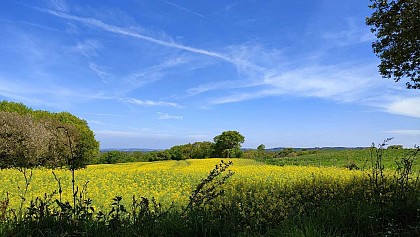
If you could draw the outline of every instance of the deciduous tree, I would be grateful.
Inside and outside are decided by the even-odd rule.
[[[370,8],[374,9],[372,15],[366,19],[366,24],[372,27],[371,30],[377,36],[377,41],[373,42],[372,47],[374,52],[380,59],[379,72],[385,78],[392,78],[397,82],[405,78],[408,80],[406,87],[410,89],[420,89],[420,0],[371,0]]]
[[[41,165],[43,158],[47,155],[49,147],[49,142],[53,137],[46,127],[39,123],[34,122],[30,115],[21,115],[17,113],[0,111],[0,168],[22,167],[26,168]]]
[[[21,103],[17,103],[5,101],[0,101],[0,110],[2,117],[0,123],[0,136],[2,140],[0,147],[1,158],[3,163],[2,167],[9,166],[35,166],[39,165],[59,167],[60,166],[71,165],[73,169],[83,167],[97,155],[99,151],[99,144],[96,140],[86,121],[79,118],[67,112],[53,113],[46,111],[33,110],[29,108]]]
[[[241,153],[241,144],[245,141],[245,137],[238,132],[236,131],[224,131],[223,133],[215,137],[214,138],[215,146],[214,144],[216,156],[221,157],[240,157]]]

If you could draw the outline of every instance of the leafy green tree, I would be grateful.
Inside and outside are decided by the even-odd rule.
[[[101,163],[111,164],[120,163],[126,162],[129,158],[128,154],[124,152],[118,151],[108,151],[110,152],[105,152],[101,154]]]
[[[151,152],[149,152],[135,151],[131,153],[132,160],[136,162],[141,161],[143,162],[148,161],[147,154]]]
[[[147,157],[147,161],[154,161],[169,160],[171,159],[171,155],[168,149],[163,151],[157,151],[149,152],[145,154],[145,157]]]
[[[236,131],[224,131],[223,133],[215,137],[214,138],[214,143],[215,153],[217,157],[239,157],[243,154],[242,153],[240,149],[241,148],[241,144],[245,142],[245,137],[238,132]]]
[[[281,157],[296,156],[296,152],[295,152],[294,148],[286,148],[282,149],[282,150],[278,152],[277,157]]]
[[[242,155],[241,157],[243,158],[252,159],[259,157],[259,153],[258,150],[252,149],[248,149],[250,150],[245,150]]]
[[[192,158],[202,159],[205,158],[209,158],[213,155],[214,151],[214,145],[212,142],[206,141],[202,141],[204,142],[196,142],[192,144],[192,150],[193,148],[192,154]]]
[[[170,148],[169,151],[172,160],[182,160],[195,158],[198,159],[208,158],[212,156],[214,149],[214,144],[210,142],[206,141],[202,142],[196,142],[192,144],[177,145]]]
[[[1,101],[0,102],[0,111],[9,112],[13,112],[17,113],[21,115],[25,114],[29,114],[33,111],[22,103],[9,102],[5,100]]]
[[[186,144],[184,145],[180,145],[174,146],[170,148],[169,152],[171,155],[171,159],[174,160],[183,160],[192,158],[192,154],[193,148],[191,144]]]
[[[257,152],[256,157],[259,158],[264,158],[266,155],[265,146],[264,144],[260,144],[257,148]]]
[[[387,147],[387,149],[394,150],[403,149],[403,145],[391,145]]]
[[[371,0],[370,8],[374,9],[372,15],[366,19],[366,24],[371,26],[371,31],[376,34],[377,41],[373,42],[372,47],[375,54],[380,58],[381,62],[379,66],[379,72],[385,78],[392,78],[397,82],[401,79],[406,78],[409,80],[406,84],[407,89],[420,89],[420,11],[420,0]]]
[[[58,120],[61,124],[75,127],[73,128],[72,136],[75,138],[74,145],[75,146],[74,155],[77,167],[83,167],[88,164],[91,159],[98,155],[99,149],[99,142],[95,139],[93,131],[89,127],[86,121],[79,118],[67,112],[63,112],[54,114],[54,118]]]
[[[46,152],[44,148],[42,155],[31,155],[32,159],[36,158],[36,162],[27,164],[32,164],[54,166],[61,166],[70,165],[74,168],[78,168],[83,167],[97,156],[99,149],[99,144],[96,140],[86,121],[79,118],[67,112],[53,113],[47,111],[33,110],[29,108],[21,103],[17,103],[5,101],[0,101],[0,110],[10,115],[3,114],[3,116],[10,117],[9,126],[3,126],[3,136],[13,131],[17,134],[15,129],[20,129],[19,134],[24,134],[27,142],[31,139],[37,139],[43,147],[47,147]],[[48,142],[44,142],[43,137],[48,136]],[[16,153],[20,148],[16,144]],[[32,132],[33,129],[38,129],[37,132]],[[19,162],[14,165],[24,165]],[[41,127],[46,131],[41,131]],[[35,151],[30,149],[26,151]],[[26,159],[30,156],[26,157],[21,159]]]

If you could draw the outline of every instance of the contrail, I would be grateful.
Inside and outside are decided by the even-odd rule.
[[[179,44],[172,42],[165,41],[157,39],[134,32],[115,26],[107,24],[99,20],[91,18],[85,18],[72,15],[62,12],[51,10],[43,10],[43,11],[61,18],[79,22],[81,23],[99,28],[105,31],[111,32],[117,34],[128,36],[135,38],[144,40],[149,42],[168,47],[184,50],[195,53],[205,55],[216,58],[221,59],[225,61],[233,64],[238,66],[238,61],[232,58],[226,56],[219,53],[197,48],[192,47]]]
[[[168,1],[163,1],[166,3],[180,10],[185,11],[198,16],[203,18],[207,18],[205,16],[201,14],[196,12],[184,7]]]

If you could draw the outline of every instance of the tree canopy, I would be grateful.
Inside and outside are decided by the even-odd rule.
[[[178,160],[193,159],[191,158],[198,159],[209,158],[213,155],[214,151],[214,145],[212,142],[204,141],[202,142],[196,142],[192,144],[190,143],[182,145],[177,145],[170,148],[169,151],[172,160]]]
[[[384,78],[393,79],[397,82],[403,79],[407,79],[406,86],[409,89],[420,89],[420,0],[371,0],[370,8],[374,9],[372,15],[366,19],[366,24],[371,26],[371,32],[376,34],[377,39],[372,45],[373,51],[380,59],[379,72]]]
[[[96,140],[86,121],[79,118],[67,112],[54,113],[31,109],[21,103],[17,103],[5,101],[0,101],[0,142],[0,168],[19,167],[47,166],[52,167],[70,166],[73,168],[78,168],[83,167],[99,153],[99,144]]]
[[[245,137],[238,132],[236,131],[223,131],[223,133],[213,138],[215,144],[214,145],[216,156],[221,157],[239,157],[241,154],[240,148],[242,143],[244,143],[245,139]]]

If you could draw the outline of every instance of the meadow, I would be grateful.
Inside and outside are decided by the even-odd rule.
[[[303,151],[301,155],[289,156],[281,158],[263,158],[259,160],[268,164],[277,165],[296,165],[301,166],[332,167],[345,167],[354,164],[360,169],[367,169],[372,166],[372,161],[376,157],[375,151],[370,148],[358,149],[334,150],[316,150],[312,153]],[[387,149],[383,154],[383,163],[386,169],[397,170],[397,161],[413,152],[413,149]],[[413,170],[418,171],[420,170],[420,162],[416,159],[413,164]]]
[[[4,201],[0,202],[0,235],[11,236],[68,236],[73,235],[96,236],[319,236],[356,236],[396,234],[414,235],[420,231],[420,183],[417,175],[396,171],[394,165],[399,158],[384,156],[378,161],[362,155],[360,159],[351,159],[359,162],[368,160],[370,165],[364,170],[351,170],[340,165],[347,162],[349,153],[341,151],[341,155],[335,151],[313,154],[327,161],[322,165],[310,165],[308,160],[320,161],[310,157],[300,156],[261,160],[231,158],[224,161],[234,163],[227,168],[235,174],[224,179],[219,159],[193,159],[174,161],[138,162],[131,163],[90,165],[74,172],[79,196],[83,186],[87,187],[76,206],[72,207],[71,171],[63,169],[52,170],[44,168],[34,169],[25,194],[25,180],[21,172],[15,169],[0,170],[0,192]],[[16,216],[22,202],[24,196],[24,206],[32,205],[23,213],[23,217]],[[419,166],[413,158],[414,168]],[[328,157],[336,160],[328,162]],[[60,196],[60,187],[64,191]],[[44,197],[32,202],[37,197]]]

